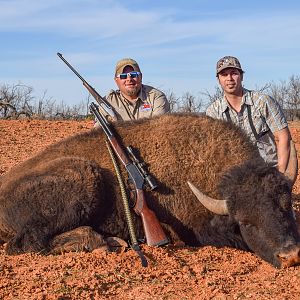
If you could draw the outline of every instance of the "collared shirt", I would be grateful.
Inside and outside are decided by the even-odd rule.
[[[217,119],[221,119],[229,121],[227,115],[229,115],[230,120],[239,127],[243,129],[250,138],[251,141],[257,145],[260,154],[265,161],[275,165],[277,164],[277,155],[275,139],[273,133],[287,127],[288,124],[281,108],[277,101],[265,94],[255,91],[250,91],[246,89],[243,89],[242,103],[240,112],[236,112],[229,104],[224,96],[218,99],[209,106],[206,111],[206,115],[210,116]],[[249,122],[248,110],[247,106],[250,106],[252,122],[256,131],[256,135],[251,128],[251,119]]]
[[[170,106],[164,93],[150,86],[142,85],[141,89],[138,96],[137,101],[133,104],[128,101],[119,91],[111,90],[105,98],[112,106],[117,116],[117,119],[126,121],[129,120],[135,120],[143,118],[149,118],[161,115],[166,113],[170,111]]]

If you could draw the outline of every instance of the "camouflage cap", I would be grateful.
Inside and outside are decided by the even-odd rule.
[[[222,58],[217,62],[216,69],[216,76],[223,70],[227,68],[235,68],[240,70],[243,72],[241,65],[239,61],[236,57],[230,56],[226,56]]]
[[[126,58],[119,60],[116,65],[115,72],[115,76],[119,74],[123,73],[124,68],[127,66],[131,66],[134,70],[135,71],[141,72],[138,63],[136,61],[130,58]]]

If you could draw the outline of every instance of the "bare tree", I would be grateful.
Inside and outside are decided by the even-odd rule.
[[[33,118],[38,119],[44,119],[51,118],[51,116],[53,116],[56,104],[55,105],[55,100],[51,97],[47,97],[47,91],[44,91],[42,96],[40,98],[36,99],[33,108]]]
[[[205,92],[200,92],[201,95],[205,97],[205,101],[204,101],[207,105],[207,106],[211,103],[215,101],[221,97],[222,97],[223,93],[222,89],[218,86],[215,86],[214,92],[212,93],[206,90]]]
[[[288,107],[292,110],[292,118],[290,119],[299,119],[300,115],[299,109],[300,107],[300,78],[297,76],[293,76],[295,75],[291,76],[289,80],[287,92],[287,96],[286,103]]]
[[[169,90],[170,91],[164,92],[168,101],[170,105],[170,110],[171,112],[175,112],[177,109],[177,107],[179,99],[175,94],[174,92]]]
[[[28,116],[32,115],[32,108],[30,104],[33,98],[32,93],[34,88],[19,83],[13,85],[3,84],[0,88],[0,116],[3,118],[17,118],[21,115],[25,115]]]
[[[61,101],[58,105],[53,98],[47,96],[47,92],[46,90],[40,98],[36,98],[33,94],[33,88],[29,86],[19,83],[14,85],[3,84],[0,88],[0,118],[10,119],[11,118],[17,119],[24,116],[28,118],[43,119],[59,118],[64,119],[74,119],[83,118],[87,116],[89,112],[88,109],[90,98],[78,104],[72,105],[68,105]]]
[[[203,106],[203,100],[200,98],[196,98],[195,96],[188,92],[185,92],[182,97],[179,99],[178,104],[177,110],[180,112],[199,112],[202,110]]]
[[[170,111],[173,112],[199,112],[203,110],[204,105],[204,101],[201,97],[197,97],[193,95],[189,92],[185,92],[181,97],[177,97],[173,91],[167,91],[169,92],[165,92],[167,99],[170,104]]]
[[[300,107],[300,79],[298,76],[292,75],[288,81],[280,81],[277,85],[273,82],[269,84],[268,90],[268,94],[276,100],[283,108],[285,112],[286,116],[289,120],[300,119],[300,113],[299,111]]]
[[[279,103],[282,108],[286,107],[287,90],[287,86],[285,82],[283,81],[281,81],[281,82],[277,84],[273,82],[270,83],[266,92],[274,99]]]

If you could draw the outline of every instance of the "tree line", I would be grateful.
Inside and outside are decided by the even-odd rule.
[[[48,97],[46,91],[38,98],[34,96],[34,91],[33,87],[19,83],[17,84],[4,84],[0,85],[0,119],[18,119],[22,118],[39,119],[72,119],[76,120],[83,119],[90,117],[89,105],[92,99],[90,94],[78,104],[74,105],[68,105],[62,101],[58,103],[53,97]],[[288,120],[296,120],[300,119],[300,77],[293,75],[287,80],[283,80],[278,83],[270,82],[261,87],[256,87],[255,89],[263,92],[274,98],[283,108]],[[177,96],[173,91],[165,91],[168,100],[169,100],[172,112],[204,112],[207,106],[222,95],[222,91],[219,86],[216,86],[213,92],[201,91],[196,96],[187,91],[183,95]]]

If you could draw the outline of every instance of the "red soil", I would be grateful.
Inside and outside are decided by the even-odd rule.
[[[185,247],[175,249],[171,247],[157,248],[141,246],[149,261],[149,267],[143,268],[136,253],[130,250],[120,254],[112,253],[108,254],[100,250],[89,253],[71,253],[60,255],[43,256],[35,254],[28,254],[16,256],[9,256],[5,254],[2,246],[0,250],[0,299],[180,299],[300,299],[300,266],[279,270],[274,268],[253,254],[229,248],[218,249],[213,247],[205,247],[198,249]],[[92,127],[92,123],[87,121],[2,121],[0,123],[0,174],[4,174],[14,165],[28,158],[44,148],[48,145],[74,133],[85,131]],[[294,186],[294,205],[300,220],[300,178]],[[300,123],[291,123],[291,129],[293,138],[300,154]]]

